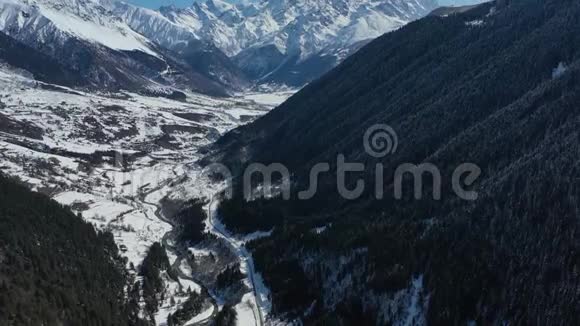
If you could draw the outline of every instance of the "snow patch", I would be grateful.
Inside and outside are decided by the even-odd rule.
[[[566,65],[562,62],[560,62],[557,67],[553,69],[552,74],[552,79],[556,79],[562,76],[567,70],[567,69]]]
[[[482,20],[475,20],[466,22],[465,23],[466,26],[475,27],[480,27],[484,25],[484,21]]]

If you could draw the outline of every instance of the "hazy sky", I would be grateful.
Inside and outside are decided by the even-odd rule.
[[[142,6],[155,9],[159,8],[161,6],[174,5],[180,7],[185,7],[190,5],[196,0],[125,0],[125,1],[136,4]],[[484,0],[439,0],[439,3],[443,5],[454,5],[471,4],[481,2]]]
[[[172,5],[172,4],[179,7],[184,7],[188,6],[194,2],[191,0],[126,0],[126,2],[132,3],[138,5],[149,8],[156,9],[160,7],[161,6]]]

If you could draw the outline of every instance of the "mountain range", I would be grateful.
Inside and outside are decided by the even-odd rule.
[[[217,95],[226,95],[229,90],[241,89],[248,85],[248,81],[242,77],[236,67],[228,64],[229,60],[221,56],[219,50],[211,60],[220,63],[200,71],[187,62],[198,62],[198,56],[204,58],[214,49],[208,44],[192,43],[181,55],[161,47],[132,29],[111,11],[116,2],[95,0],[71,0],[63,1],[41,0],[9,0],[0,3],[0,31],[3,35],[3,39],[13,39],[12,43],[17,42],[19,48],[25,47],[49,58],[48,64],[72,77],[67,79],[65,85],[96,89],[113,90],[123,89],[140,91],[151,94],[171,94],[176,88]],[[25,58],[10,53],[10,47],[1,54],[9,64],[21,68],[31,67]],[[47,82],[55,82],[62,77],[58,74],[45,75]],[[36,75],[40,73],[33,69],[31,73]],[[223,65],[220,60],[226,61]]]
[[[325,72],[370,40],[427,14],[438,6],[434,0],[355,1],[351,0],[251,1],[234,5],[221,0],[209,0],[205,2],[196,2],[189,8],[162,7],[158,12],[124,5],[117,13],[126,19],[131,27],[169,47],[179,46],[188,33],[199,39],[210,41],[236,62],[249,77],[263,83],[278,83],[300,86]]]
[[[270,84],[300,87],[323,74],[372,39],[402,26],[427,14],[437,6],[435,0],[396,0],[382,1],[334,0],[266,1],[246,2],[235,5],[218,0],[196,3],[188,8],[163,7],[156,11],[112,0],[7,0],[0,3],[0,30],[3,42],[10,45],[0,53],[2,59],[17,67],[28,69],[40,78],[73,86],[109,90],[134,89],[153,94],[170,94],[178,89],[182,89],[217,95],[231,94],[257,84]],[[29,56],[45,56],[51,70],[60,74],[45,74],[24,58],[13,53],[37,51]]]

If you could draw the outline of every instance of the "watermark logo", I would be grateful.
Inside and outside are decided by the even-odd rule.
[[[308,200],[314,198],[319,190],[321,176],[326,175],[326,183],[334,177],[338,195],[347,200],[355,200],[366,194],[372,194],[376,200],[382,200],[388,195],[397,200],[405,199],[405,193],[417,200],[421,200],[428,195],[428,199],[439,200],[443,199],[443,188],[452,190],[455,195],[462,200],[471,201],[478,199],[478,193],[473,189],[482,171],[476,164],[465,162],[457,165],[450,174],[446,165],[447,177],[443,174],[438,166],[430,162],[410,163],[403,163],[388,169],[380,159],[396,153],[400,145],[398,135],[394,128],[386,124],[376,124],[367,129],[363,136],[363,145],[365,153],[378,160],[371,166],[362,162],[349,162],[344,154],[337,154],[335,162],[320,162],[313,165],[309,171],[307,187],[296,192],[298,200]],[[238,178],[244,198],[249,201],[260,198],[280,198],[284,200],[290,200],[293,194],[292,171],[280,162],[267,165],[259,163],[250,163]],[[131,185],[138,195],[146,196],[149,184],[172,186],[163,182],[171,176],[169,171],[153,169],[139,175],[137,179],[120,174],[122,184]],[[207,181],[211,179],[224,183],[226,199],[234,196],[233,182],[234,174],[224,165],[216,163],[207,166],[197,173],[188,177]],[[118,153],[115,157],[115,165],[122,170],[125,165],[122,155]],[[158,178],[153,178],[152,174],[159,173]],[[393,171],[389,176],[386,171]],[[369,192],[371,184],[373,189]],[[330,188],[325,187],[325,192]],[[368,177],[373,175],[374,179]]]
[[[384,124],[376,124],[367,129],[364,135],[363,143],[366,153],[375,158],[381,158],[394,153],[397,151],[399,143],[398,136],[394,129],[388,125]]]

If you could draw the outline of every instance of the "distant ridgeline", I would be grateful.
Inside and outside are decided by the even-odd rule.
[[[274,229],[271,236],[250,243],[257,267],[272,293],[273,311],[282,318],[299,318],[312,325],[426,323],[435,325],[496,324],[580,324],[580,316],[580,104],[580,2],[572,0],[513,0],[483,4],[461,13],[427,17],[377,39],[267,115],[222,137],[209,160],[221,161],[241,171],[247,164],[281,162],[291,170],[293,190],[308,189],[310,167],[319,162],[331,162],[331,172],[321,175],[317,195],[309,201],[273,199],[247,202],[240,196],[221,204],[220,214],[229,228],[242,233]],[[367,191],[357,200],[341,199],[336,190],[336,154],[345,154],[347,162],[362,162],[369,166],[384,163],[385,195],[393,191],[392,173],[401,163],[430,163],[436,165],[446,181],[457,165],[466,162],[477,164],[483,172],[474,187],[480,195],[476,201],[459,200],[448,183],[443,185],[441,200],[433,200],[432,183],[426,182],[421,201],[413,198],[412,178],[405,179],[409,186],[401,201],[387,195],[384,200],[374,200],[375,168],[346,177],[351,190],[359,179],[366,181]],[[379,159],[366,154],[362,139],[366,129],[377,123],[389,124],[399,136],[398,151]]]
[[[134,301],[131,305],[126,302],[124,288],[127,284],[123,261],[110,233],[97,232],[92,226],[73,214],[70,210],[41,194],[31,192],[26,188],[0,174],[0,325],[143,325],[137,316],[138,307]]]

